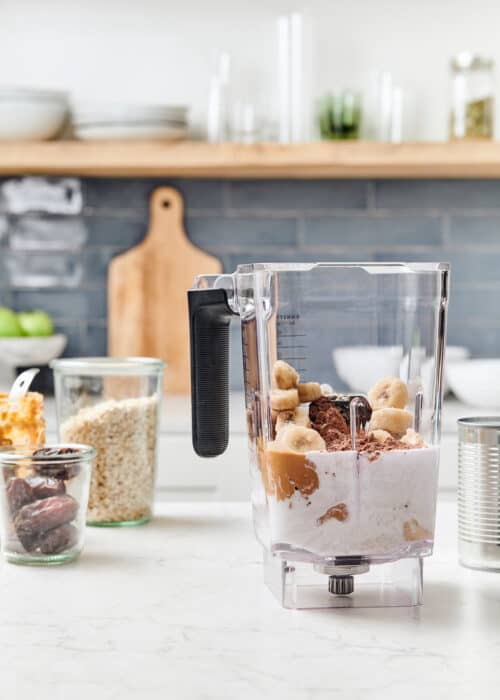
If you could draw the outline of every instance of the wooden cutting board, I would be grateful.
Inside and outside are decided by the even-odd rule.
[[[186,291],[190,288],[197,274],[219,274],[223,269],[218,260],[199,249],[188,240],[183,224],[183,200],[178,191],[169,187],[160,187],[153,192],[150,201],[150,219],[148,232],[144,240],[136,247],[113,259],[109,267],[108,286],[109,325],[108,337],[109,355],[116,357],[137,356],[158,357],[169,363],[165,373],[165,390],[171,393],[190,393],[189,329]]]

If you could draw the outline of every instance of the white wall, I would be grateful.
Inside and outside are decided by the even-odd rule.
[[[126,99],[136,101],[171,101],[191,105],[194,125],[203,124],[208,81],[216,50],[228,49],[234,58],[238,95],[243,97],[247,90],[255,96],[266,114],[274,109],[274,17],[281,12],[302,6],[280,0],[0,0],[0,84],[40,85],[67,88],[80,98]],[[467,47],[490,54],[500,63],[500,2],[479,0],[310,0],[307,8],[314,26],[316,78],[315,91],[365,84],[370,70],[384,68],[394,71],[398,80],[413,92],[418,111],[417,138],[438,139],[446,137],[449,55]]]

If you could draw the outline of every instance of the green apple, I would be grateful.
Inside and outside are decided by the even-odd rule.
[[[23,333],[28,336],[50,336],[53,334],[54,330],[53,322],[49,314],[40,310],[35,310],[33,311],[21,312],[17,314],[18,319]]]
[[[16,313],[8,308],[4,307],[0,307],[0,337],[17,337],[23,335],[23,330],[21,326]]]

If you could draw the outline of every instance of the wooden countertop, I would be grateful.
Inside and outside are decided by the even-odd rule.
[[[0,144],[0,175],[62,175],[112,177],[252,178],[299,178],[303,179],[326,178],[500,178],[500,142],[427,143],[388,144],[365,142],[317,142],[306,144],[284,145],[267,143],[251,145],[231,144],[210,144],[203,142],[100,142],[57,141],[44,143],[14,142]]]

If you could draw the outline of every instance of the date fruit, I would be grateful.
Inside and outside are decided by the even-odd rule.
[[[70,548],[76,544],[78,536],[78,531],[72,524],[64,524],[45,533],[38,541],[38,545],[42,554],[48,555],[62,552]]]
[[[35,457],[39,456],[44,457],[56,457],[66,455],[76,455],[78,452],[78,450],[71,447],[43,447],[33,452],[33,456]]]
[[[37,464],[37,471],[40,475],[52,478],[66,481],[75,477],[80,473],[80,466],[76,463],[64,463],[57,460],[44,464]],[[79,451],[71,447],[61,448],[56,447],[54,448],[47,447],[36,450],[33,454],[33,458],[39,457],[48,458],[53,457],[55,458],[66,455],[77,455]]]
[[[54,496],[23,506],[18,512],[14,519],[14,527],[22,543],[22,537],[39,537],[50,530],[60,526],[73,520],[78,510],[78,503],[74,498],[68,495]]]
[[[60,479],[49,477],[38,476],[28,477],[27,482],[31,486],[35,499],[42,499],[65,494],[66,490],[65,483]]]
[[[18,538],[22,545],[24,549],[28,552],[33,552],[37,549],[38,545],[38,537],[35,535],[29,535],[17,532]]]
[[[30,484],[22,478],[14,477],[9,480],[6,491],[9,507],[12,514],[14,514],[22,507],[34,501],[36,497]]]

